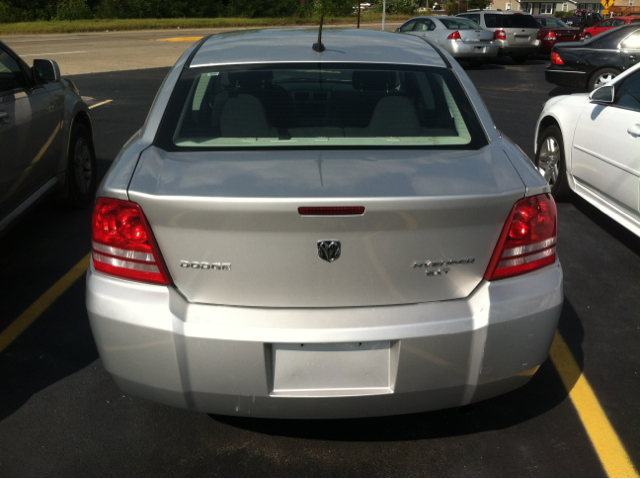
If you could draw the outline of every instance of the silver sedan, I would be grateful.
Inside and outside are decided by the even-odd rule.
[[[477,67],[488,60],[497,56],[500,47],[494,38],[494,32],[485,30],[474,22],[456,17],[440,16],[426,16],[422,17],[416,17],[409,20],[396,30],[396,32],[420,36],[442,47],[456,59],[465,60],[471,67]]]
[[[465,71],[448,55],[417,37],[354,29],[326,30],[320,43],[316,29],[267,29],[212,35],[191,47],[168,74],[143,128],[126,144],[99,189],[93,217],[93,255],[87,278],[87,306],[93,334],[105,368],[124,391],[171,405],[218,414],[286,418],[331,418],[398,414],[460,406],[503,393],[527,383],[549,353],[563,302],[562,270],[556,254],[556,211],[549,187],[520,149],[499,133]]]
[[[75,208],[87,206],[93,202],[96,188],[96,164],[93,143],[93,130],[89,110],[72,81],[60,77],[60,72],[56,62],[49,60],[35,60],[31,68],[10,49],[0,41],[0,234],[33,205],[55,191],[65,197],[68,205]]]

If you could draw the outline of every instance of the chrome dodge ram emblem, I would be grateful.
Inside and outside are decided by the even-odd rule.
[[[318,256],[322,259],[328,262],[332,262],[336,260],[340,257],[341,251],[341,246],[340,241],[334,240],[321,240],[317,242],[318,252]]]

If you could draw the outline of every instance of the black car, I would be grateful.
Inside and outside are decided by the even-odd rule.
[[[603,20],[602,15],[598,13],[586,12],[578,12],[572,17],[566,17],[560,18],[567,26],[577,28],[583,30],[594,25]]]
[[[623,71],[640,61],[640,24],[634,23],[610,30],[582,43],[576,42],[557,44],[553,47],[551,55],[551,64],[545,69],[545,77],[548,82],[561,86],[593,89],[609,81]]]

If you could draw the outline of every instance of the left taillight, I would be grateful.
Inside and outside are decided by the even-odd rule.
[[[485,279],[489,281],[507,278],[524,274],[554,263],[556,258],[557,222],[557,213],[555,203],[552,197],[546,194],[520,199],[514,206],[506,222],[486,272]]]
[[[552,41],[556,41],[557,39],[555,32],[551,31],[549,31],[544,38],[544,40]]]
[[[171,281],[163,262],[147,221],[140,206],[136,203],[110,198],[98,198],[94,209],[92,221],[92,238],[93,250],[92,255],[94,267],[97,271],[120,278],[156,284],[169,285]]]
[[[558,53],[554,52],[552,52],[550,57],[551,63],[551,64],[556,65],[564,65],[564,63],[562,59]]]
[[[450,40],[461,41],[461,36],[459,32],[460,31],[453,31],[447,38],[447,40]]]

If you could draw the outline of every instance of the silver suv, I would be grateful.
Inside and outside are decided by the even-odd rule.
[[[530,13],[519,11],[504,11],[498,10],[470,10],[457,16],[469,19],[486,29],[494,32],[494,37],[500,46],[498,55],[511,57],[514,63],[524,63],[528,57],[539,53],[541,46],[537,36],[539,29],[537,23]]]

